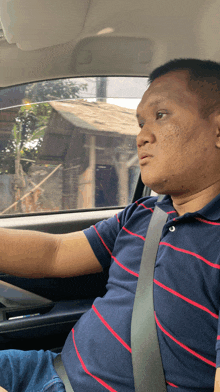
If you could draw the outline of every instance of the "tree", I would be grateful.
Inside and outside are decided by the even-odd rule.
[[[60,79],[57,80],[38,82],[26,85],[25,92],[25,99],[23,100],[26,105],[21,106],[13,127],[11,137],[6,148],[3,149],[0,154],[0,174],[5,173],[13,174],[20,173],[17,166],[21,165],[21,168],[26,174],[30,166],[36,160],[39,148],[40,148],[46,127],[52,110],[50,105],[44,101],[51,101],[57,99],[68,99],[79,98],[81,91],[87,90],[87,83],[76,84],[75,79]],[[34,104],[30,103],[28,106],[27,102],[40,102]]]
[[[29,168],[37,159],[38,152],[43,140],[44,133],[48,123],[52,109],[50,105],[44,101],[49,101],[61,99],[71,99],[79,97],[81,91],[87,89],[87,83],[76,84],[74,79],[63,79],[58,80],[39,82],[26,85],[25,92],[25,97],[24,101],[25,105],[21,106],[14,123],[11,136],[6,147],[0,153],[0,174],[14,174],[14,198],[17,202],[21,196],[21,190],[25,188],[26,184],[24,174],[27,173]],[[38,103],[28,103],[28,101]]]
[[[81,92],[87,89],[87,83],[76,84],[74,79],[60,79],[56,80],[49,81],[39,82],[27,85],[25,94],[27,99],[33,102],[49,101],[53,100],[62,99],[68,99],[79,98]]]
[[[15,120],[11,136],[6,148],[1,151],[0,158],[0,174],[6,173],[7,174],[15,174],[19,177],[23,176],[23,172],[27,173],[31,164],[36,161],[39,148],[41,145],[43,138],[45,129],[49,120],[52,109],[48,103],[38,103],[40,104],[22,105]]]

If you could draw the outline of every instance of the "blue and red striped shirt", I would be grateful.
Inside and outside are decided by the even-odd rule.
[[[166,196],[158,205],[168,213],[168,219],[163,229],[155,266],[154,285],[155,317],[168,392],[178,389],[181,392],[213,392],[216,367],[220,367],[220,327],[218,322],[220,303],[220,194],[201,210],[178,217],[173,207],[170,197]],[[134,384],[132,367],[130,333],[132,312],[140,265],[147,228],[154,209],[157,197],[144,198],[129,206],[113,218],[100,222],[84,231],[96,256],[103,268],[110,266],[107,292],[103,298],[97,297],[91,309],[78,321],[67,338],[62,355],[64,364],[75,392],[107,391],[118,392],[134,392]]]

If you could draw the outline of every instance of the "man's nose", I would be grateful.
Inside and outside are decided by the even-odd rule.
[[[139,147],[141,147],[148,143],[153,143],[154,139],[153,135],[146,127],[142,127],[138,135],[137,136],[136,140],[138,148]]]

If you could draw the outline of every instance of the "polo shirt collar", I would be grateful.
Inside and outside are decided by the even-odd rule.
[[[191,216],[201,216],[206,219],[208,220],[215,221],[220,220],[220,194],[218,194],[215,198],[211,200],[208,204],[201,209],[193,213],[190,213]],[[173,211],[174,209],[170,195],[166,195],[162,201],[156,203],[162,210],[168,213],[169,212]]]
[[[205,206],[200,210],[197,213],[207,219],[215,221],[220,219],[220,194],[219,194],[213,199]]]

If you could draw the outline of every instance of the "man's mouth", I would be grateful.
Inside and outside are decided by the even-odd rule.
[[[141,153],[140,160],[141,160],[145,158],[149,158],[147,157],[151,158],[153,156],[147,153],[143,153],[142,155]]]
[[[149,159],[153,157],[152,155],[147,153],[144,153],[140,155],[139,161],[141,165],[145,164]]]

